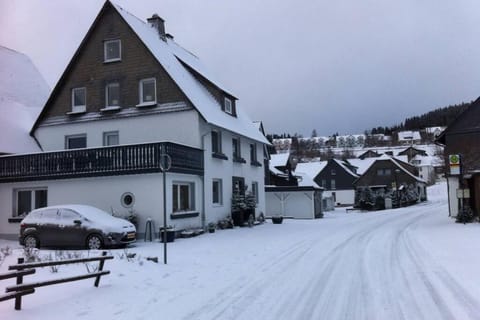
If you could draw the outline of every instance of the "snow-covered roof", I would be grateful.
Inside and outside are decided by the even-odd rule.
[[[356,171],[358,175],[363,175],[368,169],[375,161],[376,159],[380,159],[378,157],[376,158],[366,158],[362,160],[363,159],[356,158],[352,159],[348,159],[348,162],[353,166],[357,167],[357,171]]]
[[[346,166],[344,162],[336,159],[333,159],[333,161],[334,161],[341,167],[349,174],[356,178],[360,177],[359,176],[359,175],[352,171],[351,169]]]
[[[285,166],[287,165],[290,154],[288,153],[282,153],[280,154],[271,154],[270,165],[270,167],[274,167]]]
[[[40,151],[39,146],[29,134],[31,128],[36,118],[40,112],[48,96],[50,90],[46,82],[39,72],[28,57],[21,53],[2,46],[0,46],[0,112],[2,115],[0,118],[0,133],[2,137],[0,140],[0,153],[27,153]]]
[[[308,176],[312,179],[313,179],[324,169],[328,162],[326,161],[317,161],[317,162],[297,163],[294,175],[300,175],[304,174]]]
[[[420,140],[421,140],[420,132],[418,131],[402,131],[398,132],[398,140],[401,141]]]
[[[321,189],[320,186],[319,187],[317,183],[315,183],[312,177],[305,173],[298,173],[294,175],[300,178],[298,179],[297,179],[299,188],[300,187],[313,187],[319,189]]]
[[[137,35],[148,49],[185,94],[206,122],[263,143],[269,143],[268,141],[249,118],[237,101],[236,106],[236,118],[222,111],[221,106],[218,102],[210,93],[192,74],[182,63],[182,62],[206,78],[212,83],[225,92],[232,96],[234,95],[216,80],[212,76],[198,58],[178,45],[171,38],[166,38],[165,41],[160,38],[157,30],[114,3],[113,6]]]

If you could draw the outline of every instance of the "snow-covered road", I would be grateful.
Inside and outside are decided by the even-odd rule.
[[[315,221],[298,221],[288,220],[282,225],[265,224],[251,229],[245,228],[221,231],[191,239],[179,239],[170,246],[168,266],[146,262],[145,257],[155,255],[162,257],[161,244],[140,242],[128,251],[138,253],[134,262],[122,258],[122,250],[111,251],[117,258],[112,262],[107,262],[112,272],[97,289],[88,281],[37,289],[38,293],[25,298],[24,310],[15,313],[12,302],[0,303],[0,315],[6,315],[8,319],[61,319],[69,318],[90,319],[146,319],[150,318],[189,319],[435,319],[480,319],[480,291],[476,274],[480,266],[480,261],[474,250],[480,239],[480,224],[456,225],[448,216],[444,184],[431,187],[428,202],[411,207],[372,213],[334,213]],[[59,277],[44,269],[41,277]],[[76,270],[60,268],[59,273],[70,274]],[[0,267],[1,272],[6,269],[5,264]]]

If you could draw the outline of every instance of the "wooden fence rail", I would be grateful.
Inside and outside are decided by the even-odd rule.
[[[4,301],[15,298],[15,310],[21,310],[21,301],[23,295],[31,294],[35,292],[35,288],[68,282],[76,281],[91,278],[96,278],[93,286],[98,287],[101,276],[111,273],[107,270],[103,270],[105,260],[113,259],[113,256],[107,256],[105,250],[100,257],[95,257],[44,262],[24,263],[24,258],[19,258],[16,265],[9,266],[9,270],[18,270],[0,275],[0,280],[16,278],[16,285],[7,287],[6,290],[6,295],[0,296],[0,301]],[[68,264],[92,262],[93,261],[99,261],[98,271],[97,272],[58,279],[23,284],[23,276],[33,274],[36,272],[35,268],[62,265]]]

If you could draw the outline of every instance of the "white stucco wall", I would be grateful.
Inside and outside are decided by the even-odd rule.
[[[47,187],[48,196],[48,205],[67,204],[71,203],[92,205],[111,213],[113,209],[117,214],[126,215],[129,211],[120,204],[121,195],[125,192],[132,192],[135,197],[134,209],[139,216],[138,233],[144,233],[146,219],[150,217],[155,223],[156,229],[163,225],[163,178],[161,174],[147,174],[75,179],[0,184],[0,237],[14,238],[18,235],[19,223],[8,223],[8,218],[12,217],[14,196],[14,189],[20,188]],[[202,203],[203,186],[201,177],[189,175],[170,173],[167,177],[167,224],[172,225],[179,229],[194,227],[201,227]],[[172,184],[174,182],[190,182],[195,184],[195,211],[200,212],[197,217],[170,220],[170,215],[172,211]]]
[[[103,146],[103,132],[119,131],[119,144],[131,144],[153,142],[166,141],[173,142],[199,148],[201,145],[199,133],[199,115],[195,110],[188,111],[173,112],[106,120],[67,123],[58,125],[40,126],[35,132],[35,136],[41,145],[44,151],[53,151],[65,149],[65,136],[80,134],[87,134],[87,147],[99,147]]]
[[[315,219],[314,206],[314,191],[293,191],[277,192],[271,191],[265,193],[266,201],[266,216],[272,216],[279,215],[290,216],[297,219]],[[282,198],[283,200],[283,207],[282,204]]]
[[[245,177],[245,185],[248,186],[247,192],[252,191],[252,182],[258,182],[258,187],[259,201],[257,205],[256,212],[257,217],[262,211],[265,215],[265,198],[263,156],[263,144],[256,142],[257,154],[257,160],[263,165],[260,167],[250,165],[250,143],[254,143],[254,141],[244,137],[240,136],[241,150],[241,155],[246,161],[246,163],[239,163],[233,162],[232,157],[233,152],[232,137],[240,137],[225,130],[221,130],[222,144],[222,153],[228,157],[228,160],[217,159],[212,157],[211,132],[213,127],[203,122],[202,127],[202,136],[205,153],[205,198],[207,222],[215,222],[228,216],[231,214],[232,182],[232,176]],[[213,204],[212,193],[212,183],[213,179],[222,179],[222,197],[223,201],[221,205]]]

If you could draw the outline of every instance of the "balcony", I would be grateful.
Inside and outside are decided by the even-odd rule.
[[[128,145],[97,148],[80,149],[20,155],[0,156],[0,183],[26,181],[78,178],[83,177],[108,176],[162,172],[160,161],[162,150],[171,157],[171,166],[168,172],[182,173],[200,175],[204,174],[203,154],[202,150],[168,142]]]

